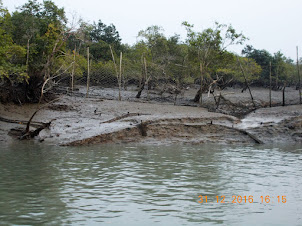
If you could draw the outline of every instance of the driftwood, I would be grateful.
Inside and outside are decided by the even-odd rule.
[[[51,127],[50,126],[51,122],[55,120],[56,119],[54,119],[47,123],[39,122],[32,122],[32,120],[37,113],[39,111],[46,106],[52,102],[49,102],[36,110],[32,115],[28,121],[19,120],[9,119],[5,119],[7,118],[0,117],[0,121],[6,122],[9,123],[22,124],[26,124],[26,126],[25,130],[21,129],[12,129],[10,132],[10,134],[16,136],[21,140],[27,139],[31,139],[38,135],[43,129]],[[30,131],[30,126],[32,126],[36,128],[34,131]]]
[[[29,131],[29,128],[32,121],[32,120],[37,113],[42,109],[52,103],[59,99],[58,97],[57,99],[55,99],[47,103],[40,107],[38,107],[38,109],[33,113],[31,117],[27,123],[26,129],[26,133],[30,132]]]
[[[236,128],[232,128],[244,134],[249,136],[251,138],[258,144],[264,144],[264,142],[263,142],[257,138],[257,137],[250,133],[244,130]]]
[[[30,131],[30,127],[32,123],[32,121],[34,117],[40,110],[57,100],[59,99],[54,99],[56,100],[51,101],[46,104],[45,104],[37,109],[32,115],[28,121],[27,121],[25,130],[24,131],[20,131],[19,138],[21,140],[34,138],[35,136],[39,135],[40,132],[44,129],[49,127],[52,121],[56,120],[54,119],[47,123],[39,123],[42,124],[36,127],[38,128],[33,131]],[[14,121],[18,121],[16,120],[11,120]],[[40,100],[42,99],[41,97]]]
[[[111,123],[125,118],[135,116],[146,115],[148,114],[134,113],[129,113],[128,111],[128,113],[121,116],[119,116],[107,121],[101,122],[101,124],[106,123]]]
[[[263,144],[265,143],[257,138],[257,137],[250,133],[244,130],[237,128],[227,126],[223,125],[220,125],[227,128],[232,129],[241,133],[248,136],[253,140],[255,141],[255,143],[259,144]],[[212,120],[211,123],[212,125]]]
[[[34,131],[30,131],[26,132],[25,130],[24,134],[22,134],[19,138],[20,140],[31,139],[37,136],[43,129],[51,127],[50,126],[52,121],[56,120],[54,119],[47,123],[42,123],[42,125],[35,130]]]
[[[19,124],[26,124],[29,122],[27,121],[21,120],[17,120],[4,118],[0,116],[0,121],[8,123]],[[33,122],[30,124],[34,127],[38,127],[42,125],[44,123],[40,122]]]

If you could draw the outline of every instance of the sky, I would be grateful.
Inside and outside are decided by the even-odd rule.
[[[298,45],[302,56],[302,31],[301,27],[302,19],[302,0],[193,0],[155,0],[149,1],[133,0],[53,0],[57,6],[64,7],[68,18],[72,18],[75,14],[86,21],[91,23],[100,19],[107,25],[111,23],[115,25],[122,39],[122,43],[134,44],[137,40],[137,35],[139,31],[153,25],[159,25],[165,30],[164,34],[168,37],[178,33],[184,41],[186,37],[186,32],[181,23],[187,20],[190,24],[194,24],[195,31],[201,31],[209,27],[213,27],[215,21],[225,24],[231,24],[235,28],[237,32],[241,32],[250,39],[245,43],[251,45],[258,49],[265,49],[272,54],[280,51],[287,57],[296,59],[296,47]],[[27,2],[27,0],[2,0],[4,5],[9,11],[13,11],[17,7]],[[244,46],[235,46],[228,50],[240,53]]]

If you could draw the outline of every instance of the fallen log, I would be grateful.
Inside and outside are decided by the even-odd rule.
[[[255,143],[259,144],[263,144],[265,143],[257,138],[257,137],[250,133],[244,130],[237,128],[232,127],[232,129],[233,129],[242,133],[249,136],[249,137],[255,141]],[[230,128],[229,126],[228,128]]]
[[[235,130],[237,130],[241,132],[242,132],[242,133],[247,135],[251,138],[258,144],[263,144],[265,143],[257,138],[257,137],[250,133],[244,130],[239,129],[235,128]]]
[[[19,124],[26,124],[29,122],[27,121],[22,120],[8,119],[0,116],[0,121],[8,123]],[[31,126],[36,127],[38,127],[42,125],[44,123],[40,122],[33,122],[32,121]]]

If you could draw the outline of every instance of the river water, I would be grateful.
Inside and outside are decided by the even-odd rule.
[[[31,225],[35,224],[58,225],[186,225],[214,224],[235,225],[302,225],[302,147],[286,145],[281,147],[267,146],[220,146],[214,145],[192,146],[171,146],[109,145],[82,147],[58,147],[24,142],[26,143],[2,144],[0,148],[0,225]],[[203,195],[203,204],[200,199],[199,195]]]

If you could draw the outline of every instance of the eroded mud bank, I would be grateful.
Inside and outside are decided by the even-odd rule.
[[[59,100],[40,111],[34,118],[34,123],[47,122],[53,120],[50,127],[40,132],[36,139],[38,141],[62,145],[83,145],[107,143],[120,143],[131,142],[163,144],[168,143],[182,143],[199,144],[204,143],[241,144],[291,142],[302,143],[302,105],[259,109],[240,120],[236,117],[223,114],[210,112],[206,109],[198,107],[175,106],[170,104],[153,104],[147,103],[107,100],[88,98],[88,99],[64,96]],[[1,105],[0,112],[2,117],[19,120],[19,124],[0,121],[0,141],[8,142],[14,139],[7,133],[13,128],[25,128],[24,124],[36,109],[37,105],[26,105],[22,106],[10,105]]]

